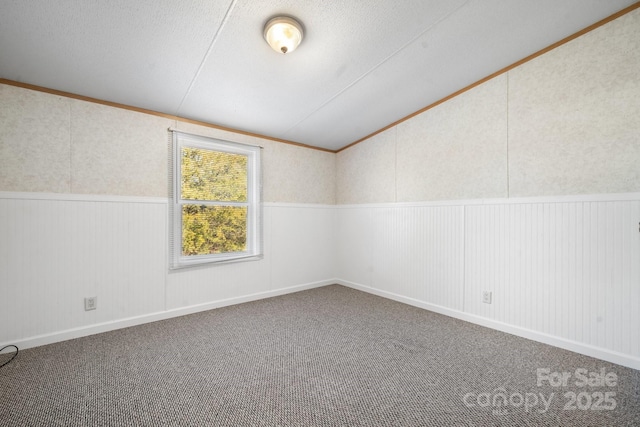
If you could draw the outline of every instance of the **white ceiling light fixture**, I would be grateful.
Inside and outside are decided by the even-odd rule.
[[[303,39],[303,31],[302,26],[298,21],[293,18],[284,16],[278,16],[269,20],[264,27],[264,37],[268,44],[277,52],[285,54],[292,52],[296,49]]]

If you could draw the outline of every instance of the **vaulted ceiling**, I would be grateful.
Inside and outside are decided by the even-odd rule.
[[[0,78],[182,117],[265,136],[333,150],[337,150],[605,18],[636,2],[632,0],[313,0],[109,0],[34,0],[24,1],[0,0]],[[306,36],[297,51],[285,55],[276,53],[265,43],[262,34],[265,21],[278,14],[296,16],[303,24]]]

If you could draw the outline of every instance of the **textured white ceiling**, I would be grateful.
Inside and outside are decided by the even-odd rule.
[[[0,78],[21,82],[202,121],[226,127],[333,150],[339,149],[582,29],[636,2],[632,0],[355,0],[346,1],[254,0],[58,0],[0,1]],[[305,28],[305,38],[301,46],[288,56],[273,52],[262,38],[263,23],[278,13],[299,17]]]

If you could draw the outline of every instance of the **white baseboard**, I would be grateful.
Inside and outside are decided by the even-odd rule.
[[[337,284],[400,302],[479,325],[511,334],[606,361],[635,369],[640,371],[640,358],[577,342],[500,322],[494,320],[429,303],[405,296],[340,279],[330,279],[321,281],[215,301],[122,319],[70,329],[53,333],[30,337],[14,342],[0,343],[0,348],[12,344],[24,349],[45,345],[105,332],[186,315],[218,308],[287,294],[334,284]]]
[[[21,350],[55,343],[114,330],[172,318],[232,305],[273,297],[338,283],[335,279],[321,281],[293,286],[226,299],[220,300],[148,314],[70,329],[26,338],[14,342],[0,343],[0,349],[6,345],[15,345]],[[12,348],[5,351],[13,351]]]
[[[429,303],[423,301],[348,281],[337,279],[335,283],[358,290],[400,302],[479,325],[553,346],[627,367],[640,371],[640,358],[577,342],[527,329],[471,314]]]

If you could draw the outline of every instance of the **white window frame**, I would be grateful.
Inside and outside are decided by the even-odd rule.
[[[210,263],[223,263],[263,259],[262,232],[262,198],[261,147],[227,141],[171,130],[172,134],[169,165],[170,169],[169,190],[169,269],[176,269]],[[203,149],[247,156],[247,202],[204,201],[181,198],[181,153],[183,147]],[[185,256],[182,252],[182,205],[193,203],[212,206],[247,206],[246,250],[241,252]]]

